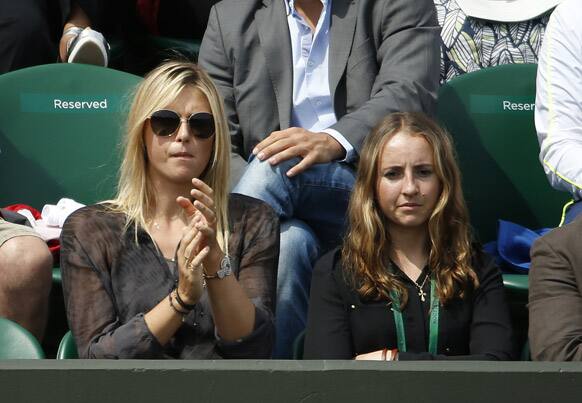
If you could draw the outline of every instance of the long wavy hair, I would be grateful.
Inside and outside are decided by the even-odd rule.
[[[114,199],[106,201],[112,210],[124,213],[127,217],[126,230],[133,225],[136,230],[136,242],[138,227],[148,232],[147,219],[156,207],[156,191],[147,173],[148,162],[144,137],[144,126],[147,119],[155,111],[165,107],[174,101],[184,88],[193,87],[202,92],[208,100],[215,123],[214,147],[209,162],[200,179],[212,188],[217,218],[217,240],[223,251],[227,251],[229,234],[227,209],[228,205],[230,138],[222,101],[214,84],[208,75],[194,63],[183,61],[167,61],[151,71],[136,88],[126,125],[126,132],[123,145],[124,155],[120,170],[117,193]]]
[[[444,304],[456,297],[465,298],[466,289],[479,287],[478,279],[471,263],[472,257],[471,235],[468,214],[462,191],[460,173],[457,165],[452,141],[448,133],[422,113],[392,113],[375,127],[364,143],[360,158],[357,177],[348,210],[349,229],[344,239],[342,251],[343,272],[362,298],[374,300],[390,299],[390,290],[396,290],[400,295],[402,308],[406,305],[408,296],[405,287],[390,270],[391,241],[388,230],[391,223],[381,211],[377,201],[378,164],[384,146],[391,137],[398,133],[423,136],[432,147],[435,172],[440,181],[442,190],[428,221],[428,229],[430,248],[428,264],[435,279],[440,302]]]

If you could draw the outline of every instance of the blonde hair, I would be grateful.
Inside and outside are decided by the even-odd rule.
[[[214,147],[209,163],[200,179],[212,188],[217,218],[217,239],[222,249],[227,253],[228,241],[228,203],[230,147],[230,138],[222,101],[214,84],[208,75],[194,63],[182,61],[167,61],[151,71],[137,87],[126,123],[126,133],[123,144],[124,156],[121,166],[116,198],[107,202],[112,210],[123,213],[127,216],[126,230],[133,225],[136,229],[136,243],[138,227],[148,232],[146,216],[156,208],[156,192],[147,173],[147,156],[143,133],[146,120],[155,111],[165,107],[174,101],[184,88],[193,87],[202,92],[208,100],[215,123]]]
[[[365,141],[360,158],[357,178],[348,208],[349,228],[342,247],[342,259],[346,276],[364,299],[390,299],[390,290],[396,290],[401,296],[402,306],[406,305],[408,295],[404,286],[389,269],[389,260],[391,245],[388,229],[390,223],[378,206],[376,191],[380,155],[387,141],[398,132],[423,136],[432,147],[435,172],[441,183],[442,190],[428,222],[430,248],[428,264],[436,279],[437,291],[442,304],[457,296],[464,298],[467,287],[478,287],[478,279],[471,264],[472,252],[469,218],[462,191],[460,174],[456,161],[452,141],[449,135],[434,122],[421,113],[392,113],[376,126]]]

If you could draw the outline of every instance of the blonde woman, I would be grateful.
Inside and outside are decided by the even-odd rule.
[[[455,161],[452,143],[448,135],[433,122],[421,114],[397,113],[387,116],[372,132],[362,149],[358,174],[349,209],[349,230],[341,248],[325,256],[318,264],[313,277],[305,350],[305,358],[384,360],[446,359],[503,360],[511,359],[514,353],[511,335],[511,325],[500,272],[491,259],[484,256],[471,242],[467,212],[462,193],[459,171]]]
[[[279,233],[278,219],[266,204],[251,198],[228,193],[229,134],[220,98],[213,83],[203,71],[194,64],[183,62],[167,62],[151,72],[138,87],[130,110],[117,196],[112,200],[78,210],[65,223],[61,239],[61,261],[64,294],[68,319],[81,358],[266,358],[270,356],[274,337],[273,320]]]

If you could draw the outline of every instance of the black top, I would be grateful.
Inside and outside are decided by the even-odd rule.
[[[509,360],[515,358],[510,317],[503,287],[501,273],[491,258],[480,253],[474,260],[474,267],[481,285],[464,299],[457,298],[440,307],[437,355],[428,353],[429,331],[430,281],[426,281],[423,289],[426,294],[425,302],[421,301],[417,286],[394,264],[395,270],[408,291],[408,302],[402,313],[408,352],[399,352],[399,360],[463,359],[468,360]],[[308,359],[352,359],[357,355],[387,348],[397,348],[396,328],[390,301],[364,301],[345,279],[341,264],[341,251],[336,249],[323,257],[315,267],[312,282],[304,357]],[[419,286],[429,271],[426,267],[419,277]]]
[[[68,320],[81,358],[189,358],[204,359],[227,358],[269,358],[274,340],[274,311],[277,267],[279,248],[279,221],[270,207],[261,201],[233,193],[229,199],[229,223],[231,232],[229,244],[233,273],[255,306],[255,324],[252,334],[236,342],[226,342],[216,337],[207,291],[203,293],[201,299],[171,340],[162,347],[145,324],[144,315],[169,294],[177,279],[176,265],[166,260],[148,234],[141,229],[138,233],[139,246],[135,241],[134,229],[124,232],[125,215],[109,211],[101,204],[80,209],[71,215],[65,223],[61,237],[61,264],[64,296]]]

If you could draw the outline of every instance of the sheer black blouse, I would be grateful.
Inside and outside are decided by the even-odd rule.
[[[425,301],[421,300],[418,287],[395,265],[396,273],[408,291],[408,302],[402,312],[408,352],[399,352],[399,360],[440,360],[444,359],[485,360],[509,360],[515,358],[511,321],[503,287],[501,273],[491,258],[479,253],[474,260],[474,267],[481,285],[464,299],[456,299],[440,307],[437,355],[428,353],[429,333],[430,281],[425,282],[423,290],[426,294]],[[352,359],[357,355],[387,348],[397,348],[396,328],[390,301],[364,301],[344,277],[341,261],[341,251],[337,249],[324,256],[314,268],[304,353],[305,359]],[[427,266],[420,276],[419,281],[430,273]]]
[[[195,310],[186,317],[183,324],[170,341],[162,347],[149,330],[143,316],[167,296],[177,281],[176,264],[165,259],[150,236],[144,231],[138,231],[136,245],[134,229],[124,232],[125,215],[112,212],[102,205],[94,205],[78,210],[67,219],[61,235],[61,265],[65,302],[68,320],[81,358],[184,358],[205,359],[228,358],[269,358],[274,340],[274,311],[279,243],[279,220],[269,206],[262,202],[243,195],[231,194],[229,202],[229,223],[230,227],[229,252],[231,256],[234,274],[255,306],[255,321],[253,333],[235,342],[225,342],[216,335],[207,293],[205,291]]]

